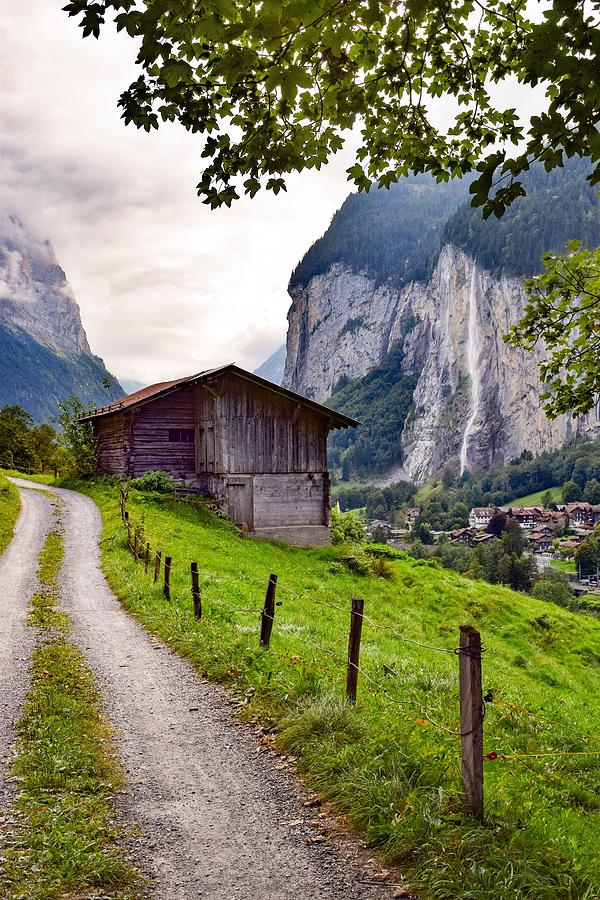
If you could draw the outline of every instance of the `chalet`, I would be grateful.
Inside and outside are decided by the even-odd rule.
[[[495,508],[489,507],[475,507],[471,509],[469,516],[469,522],[470,526],[479,529],[486,529],[494,514],[499,511]]]
[[[600,522],[600,506],[595,506],[585,501],[579,501],[565,504],[558,508],[568,517],[570,524],[577,527],[592,527]]]
[[[354,420],[230,364],[184,378],[152,385],[81,417],[92,424],[97,441],[99,471],[125,477],[137,477],[151,470],[163,470],[179,481],[219,501],[225,513],[235,523],[255,535],[309,547],[328,542],[330,531],[330,485],[327,467],[327,436],[331,429],[357,426]]]
[[[538,521],[538,525],[549,525],[555,532],[566,529],[569,523],[568,515],[564,512],[558,511],[547,511]]]
[[[545,553],[551,548],[554,538],[552,528],[548,525],[538,525],[535,529],[530,532],[529,536],[532,546],[533,551],[536,553]]]
[[[523,529],[532,529],[539,520],[543,518],[544,514],[543,507],[521,507],[509,509],[508,512],[509,517],[514,518]]]
[[[449,532],[450,542],[453,543],[472,543],[475,539],[477,535],[476,529],[467,527],[459,529]]]

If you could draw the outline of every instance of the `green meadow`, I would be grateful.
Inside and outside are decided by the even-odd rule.
[[[547,489],[538,491],[530,494],[513,499],[503,504],[504,507],[520,507],[527,506],[542,505],[542,498],[549,492],[552,497],[552,503],[558,504],[562,502],[562,489],[559,485]]]
[[[129,491],[128,508],[133,526],[141,528],[140,544],[152,547],[148,575],[127,549],[118,507],[118,484],[107,479],[70,483],[97,501],[104,523],[102,550],[104,572],[126,608],[149,630],[193,662],[200,673],[229,687],[242,717],[261,722],[280,751],[293,757],[304,781],[335,805],[341,816],[427,897],[514,900],[538,898],[590,898],[600,896],[600,863],[596,848],[600,831],[600,623],[508,589],[466,579],[431,562],[400,557],[384,561],[344,546],[305,550],[247,539],[200,501]],[[457,644],[460,624],[472,624],[480,630],[484,644],[485,746],[485,823],[476,825],[462,805],[460,788],[458,718]],[[352,596],[364,597],[365,609],[357,705],[347,705],[344,695],[349,614]],[[278,575],[277,605],[270,650],[259,647],[259,614],[270,572]],[[167,602],[151,575],[155,550],[172,557],[172,600]],[[198,562],[203,610],[201,621],[193,617],[189,565]]]
[[[0,472],[0,554],[4,551],[12,539],[15,523],[19,513],[20,507],[19,495],[16,487]]]

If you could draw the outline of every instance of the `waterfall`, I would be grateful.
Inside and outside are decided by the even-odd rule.
[[[480,352],[479,341],[479,331],[477,325],[476,280],[476,267],[474,263],[472,272],[469,299],[467,351],[467,362],[470,379],[471,411],[465,427],[460,454],[460,474],[462,475],[467,467],[467,461],[470,437],[479,411],[480,401],[480,384],[479,361]]]

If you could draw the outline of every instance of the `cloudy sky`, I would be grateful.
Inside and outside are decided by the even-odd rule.
[[[324,169],[290,177],[287,194],[274,195],[261,192],[253,199],[238,200],[230,210],[210,211],[195,195],[200,169],[201,139],[172,124],[148,135],[122,123],[117,106],[118,95],[136,77],[134,45],[128,37],[107,28],[100,40],[82,39],[76,23],[60,10],[61,0],[2,0],[2,200],[41,235],[50,239],[77,297],[92,348],[119,378],[149,382],[178,376],[230,361],[253,370],[285,339],[289,274],[312,242],[322,234],[350,190],[344,171],[353,160],[350,148],[341,153]],[[539,109],[542,97],[519,92],[524,113]],[[515,85],[501,89],[509,106],[515,104]],[[443,106],[438,111],[441,122],[445,117]]]
[[[341,154],[327,169],[290,178],[287,195],[262,195],[238,201],[231,210],[210,211],[194,193],[200,170],[201,139],[176,126],[165,126],[149,135],[121,123],[117,97],[135,76],[134,45],[129,38],[106,31],[99,41],[81,38],[76,23],[60,10],[61,0],[2,0],[2,200],[38,232],[49,238],[74,290],[91,345],[118,377],[149,382],[182,375],[231,360],[252,370],[285,340],[289,274],[310,244],[321,235],[349,191],[345,175],[350,153]]]

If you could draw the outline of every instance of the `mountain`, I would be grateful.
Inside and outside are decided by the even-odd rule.
[[[422,176],[407,178],[391,189],[350,196],[333,219],[328,232],[310,249],[293,274],[288,288],[291,298],[284,385],[356,417],[364,424],[354,431],[337,434],[332,439],[332,465],[343,465],[345,473],[382,474],[388,482],[404,478],[421,482],[447,466],[457,472],[486,469],[529,450],[535,453],[560,446],[575,436],[592,437],[600,432],[600,411],[576,420],[567,415],[550,422],[541,409],[538,355],[509,348],[501,338],[524,311],[523,277],[539,270],[542,251],[562,248],[568,239],[579,238],[589,247],[597,242],[600,225],[600,205],[595,190],[586,181],[586,160],[570,160],[564,168],[549,174],[535,165],[526,177],[527,196],[516,201],[501,220],[485,220],[467,203],[468,187],[464,181],[440,186]]]
[[[86,403],[102,405],[123,395],[121,385],[108,371],[100,358],[92,354],[81,320],[80,311],[72,290],[49,242],[38,240],[15,214],[6,214],[0,223],[0,407],[6,404],[18,404],[24,407],[37,422],[53,417],[57,411],[57,402],[75,394]]]
[[[120,383],[126,395],[128,395],[144,388],[148,386],[147,383],[131,379],[120,379]]]
[[[254,374],[276,384],[281,385],[283,378],[286,355],[286,347],[284,343],[254,371]]]

